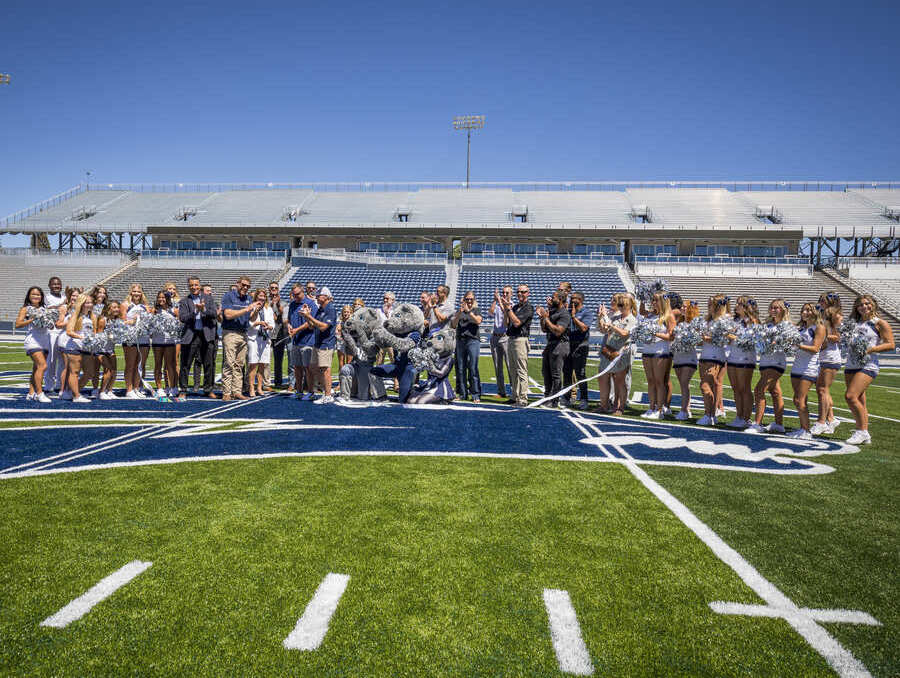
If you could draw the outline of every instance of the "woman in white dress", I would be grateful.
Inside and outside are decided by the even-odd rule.
[[[141,385],[144,369],[150,349],[149,334],[142,332],[132,340],[123,344],[123,350],[125,358],[125,370],[124,377],[126,393],[126,398],[132,399],[145,397],[141,392]],[[121,319],[128,325],[132,326],[138,323],[140,318],[145,315],[149,315],[148,301],[139,283],[133,283],[128,296],[120,305]]]
[[[34,286],[27,291],[23,306],[20,310],[15,321],[15,329],[28,328],[24,344],[26,354],[32,359],[33,365],[28,394],[25,400],[35,400],[42,403],[49,403],[50,399],[43,393],[43,376],[47,366],[47,359],[50,349],[50,328],[36,328],[28,314],[29,308],[44,308],[44,293],[40,287]]]
[[[154,378],[157,398],[176,397],[178,394],[176,364],[176,344],[177,338],[154,330],[150,336],[154,358]],[[166,314],[174,320],[175,316],[172,306],[171,294],[166,294],[166,290],[160,290],[156,297],[153,312],[155,316]]]
[[[263,304],[259,309],[251,314],[247,332],[249,375],[249,396],[263,395],[264,389],[268,384],[263,384],[264,366],[270,363],[271,357],[271,351],[270,332],[275,329],[274,312],[268,301],[268,296],[266,290],[259,287],[253,294],[252,301]]]
[[[89,403],[89,399],[81,395],[80,389],[91,375],[86,369],[84,378],[79,378],[83,362],[88,363],[93,360],[91,354],[84,351],[83,343],[84,335],[96,326],[96,317],[93,313],[93,300],[88,294],[80,294],[77,299],[66,328],[67,343],[63,351],[68,357],[68,386],[72,396],[72,401],[76,403]]]

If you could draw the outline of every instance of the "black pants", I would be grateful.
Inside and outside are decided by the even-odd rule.
[[[284,356],[286,348],[290,346],[290,342],[286,340],[282,341],[287,335],[287,331],[283,329],[284,324],[278,326],[280,329],[275,335],[272,340],[273,370],[274,385],[278,388],[283,387],[283,370]]]
[[[206,394],[213,392],[215,374],[214,374],[217,340],[207,341],[202,333],[196,332],[190,344],[183,344],[181,350],[179,391],[185,393],[188,389],[188,380],[195,357],[203,364],[203,390]]]
[[[572,374],[574,370],[575,382],[585,379],[586,375],[586,364],[589,351],[589,347],[588,343],[583,343],[571,348],[570,352],[565,360],[563,369],[564,373],[563,383],[563,387],[567,387],[574,383],[572,379]],[[586,382],[578,386],[578,391],[579,399],[586,403],[588,399],[588,383]],[[573,395],[571,391],[563,396],[564,400],[570,400]]]
[[[542,352],[542,372],[545,389],[545,397],[562,390],[562,379],[564,362],[569,353],[569,341],[549,343]],[[558,398],[551,401],[554,405],[558,403]]]

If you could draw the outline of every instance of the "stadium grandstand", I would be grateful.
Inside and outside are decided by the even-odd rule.
[[[392,290],[400,301],[415,301],[422,290],[448,283],[455,301],[468,288],[487,307],[497,285],[524,281],[533,288],[533,299],[541,302],[556,282],[567,279],[585,292],[591,310],[617,290],[632,289],[634,278],[666,278],[682,295],[702,301],[713,289],[735,296],[749,290],[763,301],[782,295],[793,303],[815,299],[822,290],[835,290],[848,300],[860,292],[874,293],[890,323],[900,322],[900,279],[897,252],[900,245],[900,183],[843,182],[579,182],[523,183],[473,183],[469,190],[456,183],[273,184],[110,184],[78,186],[0,220],[0,232],[30,234],[33,248],[3,254],[4,297],[0,303],[0,322],[8,325],[27,284],[45,285],[50,273],[58,273],[66,284],[85,286],[104,281],[114,299],[136,281],[152,292],[168,279],[182,287],[188,272],[197,272],[221,294],[239,273],[250,274],[254,285],[279,279],[285,297],[292,282],[310,279],[330,286],[339,304],[360,296],[370,305],[379,305],[383,291]]]

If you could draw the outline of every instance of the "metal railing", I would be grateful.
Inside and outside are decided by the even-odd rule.
[[[0,224],[7,225],[21,221],[48,208],[53,207],[87,190],[83,185],[79,185],[37,203],[27,208],[18,211],[0,220]]]
[[[881,268],[889,266],[896,266],[900,265],[900,257],[840,257],[837,261],[837,268],[845,269],[852,265],[869,268],[870,267],[874,268],[876,267]]]
[[[99,258],[103,257],[121,259],[126,259],[130,255],[129,251],[102,249],[78,249],[58,251],[34,248],[0,248],[0,256],[6,256],[20,258],[50,258],[62,262],[73,261],[84,258]]]
[[[286,260],[287,251],[255,250],[229,250],[219,249],[177,250],[157,249],[155,250],[143,250],[141,254],[143,258],[152,259],[174,259],[178,258],[191,259],[245,259]]]
[[[446,253],[437,254],[429,252],[398,252],[394,253],[382,252],[354,252],[339,248],[323,249],[292,248],[291,253],[292,258],[310,258],[338,260],[349,262],[380,264],[390,263],[436,265],[445,265],[448,259]]]
[[[624,264],[624,256],[595,253],[585,255],[541,253],[528,254],[520,253],[464,253],[462,259],[463,264],[505,265],[572,266],[615,266],[619,264]]]
[[[803,265],[808,265],[808,259],[804,257],[759,257],[697,256],[659,255],[633,255],[631,260],[635,263],[672,263],[740,265],[744,264],[781,266],[786,265],[792,266]]]

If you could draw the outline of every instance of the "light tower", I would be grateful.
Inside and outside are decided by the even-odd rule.
[[[467,159],[466,182],[466,188],[469,189],[470,175],[470,155],[471,135],[472,129],[480,129],[484,127],[485,121],[485,115],[466,115],[464,116],[458,116],[453,119],[453,127],[457,130],[466,130],[467,134]]]

